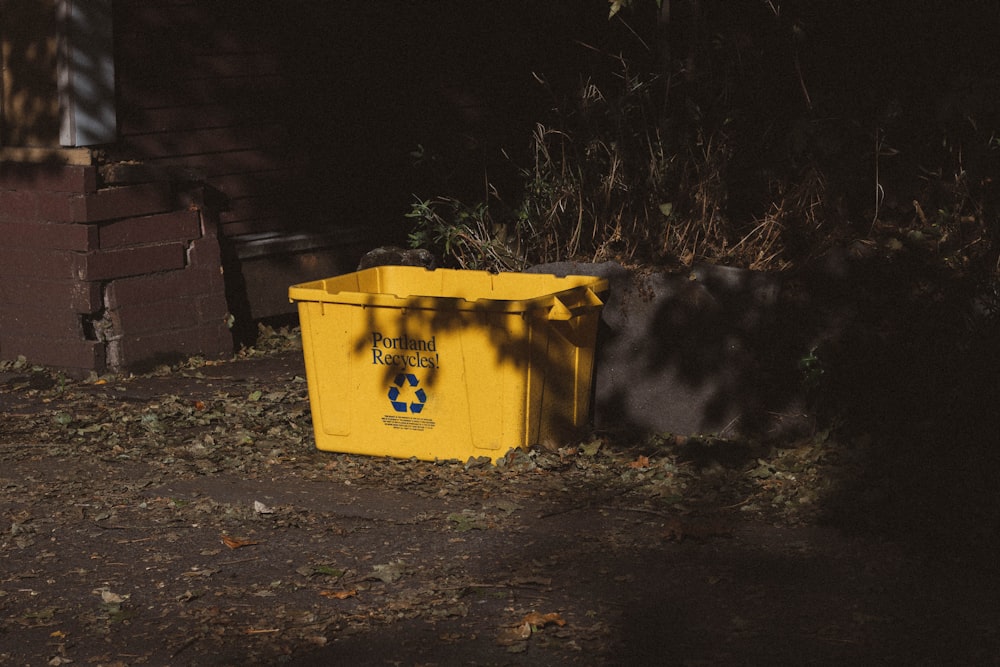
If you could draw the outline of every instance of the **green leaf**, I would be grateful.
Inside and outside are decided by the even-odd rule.
[[[321,565],[323,566],[316,566],[313,571],[317,574],[335,577],[337,578],[341,577],[345,574],[345,570],[341,569],[334,568],[329,566]]]
[[[447,520],[455,524],[454,529],[458,532],[464,532],[472,530],[484,530],[489,528],[484,516],[476,513],[470,510],[464,510],[460,513],[453,513],[448,515]]]

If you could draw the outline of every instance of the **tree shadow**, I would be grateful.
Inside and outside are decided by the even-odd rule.
[[[845,468],[822,503],[825,520],[846,531],[904,539],[922,550],[989,552],[1000,538],[1000,487],[993,472],[998,462],[1000,367],[993,349],[1000,334],[1000,310],[995,281],[940,268],[919,246],[884,253],[833,252],[811,268],[779,275],[708,266],[686,275],[629,276],[621,273],[613,280],[598,348],[596,418],[599,426],[634,432],[665,431],[719,436],[723,440],[781,446],[809,441],[814,433],[828,432],[857,466]]]

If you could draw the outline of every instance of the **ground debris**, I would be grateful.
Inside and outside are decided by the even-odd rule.
[[[293,664],[412,662],[447,664],[649,664],[653,656],[673,655],[679,664],[739,664],[734,655],[757,655],[766,635],[790,641],[785,658],[815,655],[828,665],[878,661],[886,632],[917,655],[924,635],[900,619],[908,606],[953,611],[956,653],[974,645],[981,659],[997,644],[996,626],[964,610],[997,607],[987,587],[959,573],[937,581],[894,544],[841,539],[818,523],[840,480],[862,468],[864,446],[823,433],[779,446],[665,434],[628,438],[596,433],[564,446],[514,449],[493,465],[485,460],[422,462],[319,452],[314,447],[300,350],[294,331],[269,331],[267,343],[222,364],[195,359],[143,375],[71,379],[21,362],[0,369],[0,663],[25,664],[39,654],[71,664]],[[685,623],[675,624],[677,609],[684,609]]]

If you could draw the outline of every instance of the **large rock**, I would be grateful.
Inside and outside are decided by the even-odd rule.
[[[1000,428],[1000,356],[995,353],[1000,334],[1000,281],[941,269],[921,248],[879,250],[871,244],[857,244],[848,249],[835,249],[799,271],[766,273],[701,264],[681,274],[628,270],[618,264],[557,263],[532,267],[534,273],[601,275],[611,281],[598,342],[594,410],[595,424],[601,428],[632,427],[683,434],[783,436],[810,429],[815,421],[897,442],[993,443]]]
[[[614,262],[596,264],[565,262],[533,266],[528,272],[561,275],[594,275],[610,280],[598,343],[595,382],[594,420],[597,428],[629,428],[685,434],[766,435],[809,426],[803,407],[803,385],[799,362],[809,354],[815,327],[799,328],[802,318],[789,291],[778,277],[765,273],[708,265],[697,266],[682,275],[629,270]]]

